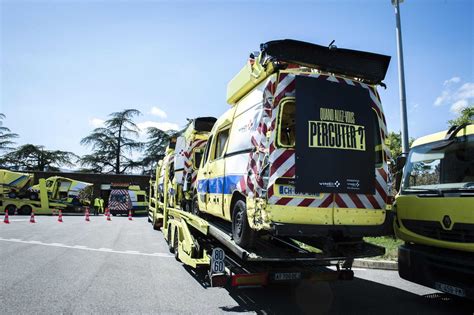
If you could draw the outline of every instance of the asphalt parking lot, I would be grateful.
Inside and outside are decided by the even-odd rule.
[[[56,217],[46,216],[36,216],[37,224],[29,224],[28,217],[11,216],[9,225],[0,223],[0,249],[2,260],[2,271],[0,275],[0,305],[2,314],[35,313],[167,313],[192,314],[242,312],[269,314],[401,314],[473,314],[474,304],[454,299],[433,290],[401,280],[395,271],[356,269],[354,281],[312,283],[304,282],[294,287],[275,287],[244,289],[207,288],[205,280],[175,260],[170,254],[161,233],[153,230],[144,216],[129,222],[126,217],[113,217],[109,223],[103,216],[91,217],[91,222],[86,223],[83,217],[64,216],[64,223],[58,223]]]

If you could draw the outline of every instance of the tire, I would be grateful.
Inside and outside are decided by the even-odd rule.
[[[34,192],[31,192],[29,196],[29,199],[32,200],[39,200],[39,196],[38,193]]]
[[[8,195],[9,198],[13,199],[17,197],[17,194],[14,192],[9,192]]]
[[[13,215],[15,214],[16,206],[14,205],[7,205],[5,208],[5,210],[7,210],[9,215]]]
[[[196,195],[194,196],[193,196],[191,208],[191,213],[197,216],[201,216],[201,211],[199,209],[198,196]]]
[[[243,200],[237,200],[233,208],[232,225],[232,232],[233,238],[236,244],[244,248],[250,248],[254,246],[256,237],[256,233],[249,225],[247,216],[246,205]]]
[[[174,253],[175,252],[174,247],[174,245],[171,238],[171,227],[169,227],[168,230],[168,248],[170,253]]]
[[[178,261],[180,261],[179,256],[179,245],[178,230],[176,227],[175,230],[173,243],[173,247],[175,259]]]
[[[25,205],[23,206],[19,209],[18,213],[22,215],[31,215],[32,210],[31,206]]]
[[[155,216],[156,215],[153,215],[152,226],[153,224],[153,229],[155,230],[159,230],[160,228],[158,225],[157,220]]]

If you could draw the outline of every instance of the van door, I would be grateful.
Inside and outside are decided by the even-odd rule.
[[[385,209],[388,192],[388,167],[384,155],[382,141],[382,134],[380,126],[378,114],[373,110],[374,149],[375,161],[374,168],[375,194],[361,194],[353,193],[349,194],[345,193],[334,194],[334,204],[335,208],[334,215],[334,225],[380,225],[385,222],[386,213]]]
[[[212,214],[216,216],[223,217],[224,195],[225,161],[224,157],[225,151],[229,136],[230,126],[227,125],[218,131],[214,142],[212,145],[212,149],[208,165],[209,185],[209,196],[207,204],[207,210]]]

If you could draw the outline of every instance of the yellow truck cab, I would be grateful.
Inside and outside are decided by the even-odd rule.
[[[211,130],[217,119],[213,117],[199,117],[190,121],[188,126],[182,134],[176,139],[176,143],[173,160],[173,168],[169,174],[170,180],[172,184],[171,194],[169,196],[169,200],[173,205],[189,212],[192,212],[192,201],[193,201],[198,168],[200,164],[204,148],[207,142]]]
[[[371,53],[323,46],[292,40],[278,40],[262,44],[259,52],[252,53],[246,65],[229,83],[227,89],[227,102],[232,106],[215,123],[206,146],[197,178],[195,213],[207,213],[231,222],[234,242],[243,247],[252,247],[258,232],[307,240],[329,237],[337,241],[372,236],[393,234],[387,161],[391,158],[386,143],[387,129],[381,102],[376,87],[385,77],[390,57]]]
[[[396,213],[394,228],[397,237],[406,242],[399,249],[399,274],[404,279],[455,295],[474,299],[474,123],[456,127],[418,139],[413,143],[406,161],[397,164],[404,165],[400,191],[396,198],[394,209]]]

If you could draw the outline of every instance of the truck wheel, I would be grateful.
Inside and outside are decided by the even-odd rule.
[[[193,197],[191,211],[194,215],[199,216],[201,215],[201,211],[199,209],[198,196],[196,195]]]
[[[7,210],[9,215],[13,215],[15,214],[16,206],[14,205],[7,205],[5,208],[5,210]]]
[[[180,261],[179,256],[179,245],[178,230],[179,229],[175,228],[173,247],[174,247],[174,255],[176,260],[179,261]]]
[[[247,215],[246,206],[245,202],[242,200],[238,200],[235,204],[233,209],[232,226],[232,232],[233,238],[237,245],[245,248],[249,248],[254,246],[256,236],[256,232],[249,226]]]
[[[21,207],[18,212],[20,213],[18,214],[25,215],[30,215],[32,211],[32,210],[31,206],[25,205]]]
[[[17,194],[14,192],[9,192],[8,195],[9,198],[13,199],[17,197]]]

